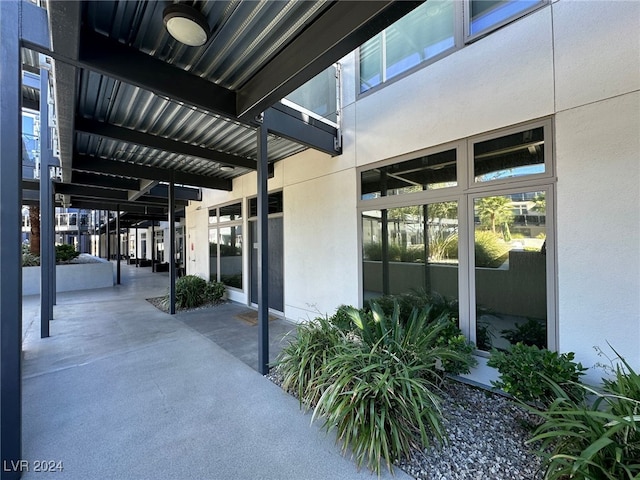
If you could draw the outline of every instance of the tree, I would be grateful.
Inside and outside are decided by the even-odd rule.
[[[508,224],[512,222],[513,218],[513,214],[511,210],[511,199],[504,196],[496,196],[492,197],[486,197],[479,199],[476,203],[476,211],[482,224],[489,227],[494,234],[496,233],[496,225],[503,224]]]
[[[39,206],[33,205],[29,207],[30,231],[30,239],[29,237],[30,253],[33,255],[40,256],[40,210]]]
[[[546,211],[546,193],[542,192],[534,198],[534,205],[532,208],[533,211],[536,211],[541,213],[545,213]]]

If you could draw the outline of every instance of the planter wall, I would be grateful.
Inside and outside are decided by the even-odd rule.
[[[56,266],[56,291],[61,292],[110,287],[114,286],[114,276],[113,265],[109,262],[101,262],[99,263],[73,264],[61,265]],[[23,295],[34,295],[40,293],[40,266],[35,267],[23,267],[22,274]]]

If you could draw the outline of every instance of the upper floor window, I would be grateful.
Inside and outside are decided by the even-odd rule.
[[[547,0],[465,0],[465,11],[469,13],[465,17],[465,36],[467,40],[489,32],[547,3]]]
[[[360,50],[360,94],[384,82],[388,79],[395,77],[422,63],[426,62],[455,47],[454,20],[455,2],[440,0],[429,0],[373,38],[364,44]]]
[[[359,51],[359,92],[364,93],[419,66],[434,62],[470,42],[542,6],[548,4],[548,0],[429,0],[362,45]]]

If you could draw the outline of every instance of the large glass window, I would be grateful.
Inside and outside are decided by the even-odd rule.
[[[242,223],[242,203],[233,204],[209,209],[209,215],[211,226],[209,230],[210,276],[210,281],[220,281],[229,287],[242,289],[243,281],[242,275],[243,269],[243,253],[242,242],[243,238]]]
[[[504,24],[529,12],[538,7],[547,3],[545,0],[467,0],[466,4],[469,15],[467,21],[467,36],[471,37],[488,32]]]
[[[360,93],[364,92],[385,81],[401,74],[420,64],[430,60],[455,46],[454,25],[454,14],[455,6],[454,2],[441,0],[430,0],[419,7],[370,40],[361,47],[360,56]]]
[[[459,141],[457,149],[445,148],[414,159],[361,170],[361,194],[359,202],[362,225],[362,249],[363,301],[389,294],[398,294],[421,290],[458,302],[465,307],[460,310],[460,328],[483,351],[506,348],[512,343],[522,342],[550,348],[556,347],[553,311],[555,274],[552,255],[547,256],[548,237],[553,231],[553,216],[547,216],[547,200],[552,199],[553,186],[551,150],[551,122],[547,120]],[[456,171],[468,172],[456,181]]]

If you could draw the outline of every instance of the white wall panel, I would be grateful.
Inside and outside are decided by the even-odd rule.
[[[317,316],[318,312],[331,313],[341,303],[357,305],[359,283],[357,275],[358,263],[355,169],[292,185],[285,190],[284,201],[284,231],[285,245],[284,254],[285,276],[285,316],[291,320],[302,321]]]
[[[559,111],[640,89],[640,1],[574,1],[561,0],[552,6],[554,15],[554,45],[555,49],[557,110]]]
[[[558,247],[559,339],[560,350],[578,352],[578,359],[589,367],[600,360],[592,347],[597,346],[608,350],[607,341],[637,367],[640,363],[640,93],[634,93],[561,113],[556,117]],[[602,372],[591,372],[591,380],[598,380]]]

